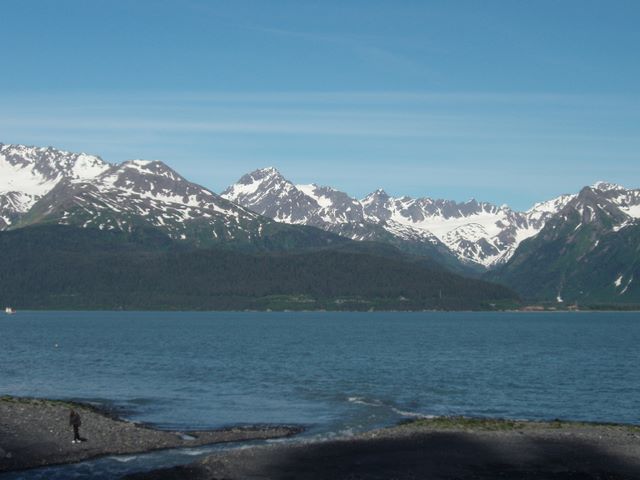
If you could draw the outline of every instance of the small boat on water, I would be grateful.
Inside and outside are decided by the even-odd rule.
[[[5,308],[5,312],[7,315],[11,315],[16,313],[16,310],[11,307],[7,307]]]

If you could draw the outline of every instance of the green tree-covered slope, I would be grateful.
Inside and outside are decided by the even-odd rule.
[[[640,225],[633,222],[617,208],[595,194],[592,189],[587,188],[558,215],[549,221],[542,231],[536,236],[523,242],[508,263],[503,267],[487,275],[487,279],[508,285],[527,299],[547,301],[569,304],[620,306],[633,304],[640,305]]]
[[[122,309],[356,309],[483,309],[516,304],[516,295],[507,288],[483,281],[468,279],[422,262],[414,262],[385,248],[381,250],[373,245],[353,246],[355,242],[335,247],[287,252],[244,252],[229,248],[194,249],[172,241],[164,235],[151,229],[123,233],[61,226],[37,226],[0,233],[0,302],[19,308]]]

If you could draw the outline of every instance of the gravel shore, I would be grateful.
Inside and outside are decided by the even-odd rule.
[[[334,480],[433,479],[491,480],[502,479],[544,480],[623,480],[640,479],[640,428],[632,426],[559,422],[522,422],[452,418],[441,418],[430,420],[422,420],[345,439],[322,442],[278,445],[235,450],[211,455],[200,462],[187,466],[128,476],[127,480],[299,479],[304,480],[330,479]]]
[[[161,449],[199,446],[207,444],[287,437],[301,432],[302,428],[290,426],[264,426],[231,428],[222,430],[178,432],[160,430],[120,419],[108,413],[84,404],[39,399],[0,397],[0,472],[25,469],[49,465],[79,462],[91,458],[106,455],[138,453]],[[77,444],[72,444],[73,435],[69,422],[69,408],[74,408],[82,416],[81,436],[87,441]]]

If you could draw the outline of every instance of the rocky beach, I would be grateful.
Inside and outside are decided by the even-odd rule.
[[[413,421],[348,437],[329,440],[309,440],[228,450],[212,454],[193,464],[126,476],[125,480],[148,480],[333,479],[452,479],[485,480],[501,478],[533,480],[625,480],[640,479],[640,427],[632,425],[555,421],[542,422],[478,419],[459,417],[439,417]],[[58,464],[73,463],[101,456],[148,452],[153,450],[199,446],[218,443],[289,437],[303,431],[299,426],[254,426],[205,431],[167,431],[124,420],[111,413],[86,404],[62,401],[26,398],[0,397],[0,473]],[[81,435],[85,441],[74,444],[68,418],[71,407],[82,416]]]
[[[298,433],[303,429],[292,426],[263,426],[241,427],[202,431],[167,431],[124,420],[112,414],[89,405],[72,402],[27,398],[0,397],[0,472],[20,470],[50,465],[73,463],[101,456],[147,452],[155,450],[186,447],[191,447],[221,443],[285,437]],[[73,436],[69,421],[69,413],[71,408],[80,413],[82,420],[80,435],[85,440],[80,443],[72,443]]]
[[[438,418],[418,421],[338,440],[276,445],[239,449],[212,455],[195,464],[128,476],[126,480],[184,480],[294,479],[314,480],[327,479],[372,480],[395,479],[399,480],[434,479],[493,480],[497,479],[552,480],[628,480],[640,478],[640,428],[635,426],[565,422],[517,422],[502,420],[479,420],[460,418]]]

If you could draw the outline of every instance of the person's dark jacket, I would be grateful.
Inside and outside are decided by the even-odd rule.
[[[80,415],[77,412],[73,411],[70,414],[70,418],[69,423],[71,426],[75,426],[80,427],[81,425],[81,419]]]

